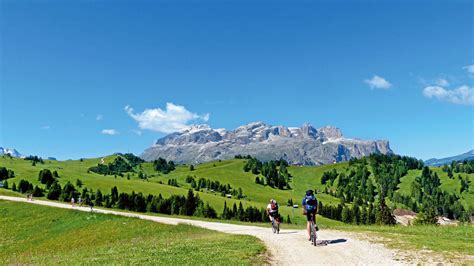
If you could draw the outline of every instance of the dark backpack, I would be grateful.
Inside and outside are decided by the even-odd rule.
[[[305,206],[307,210],[315,210],[317,205],[317,200],[313,193],[310,195],[306,195],[305,198]]]

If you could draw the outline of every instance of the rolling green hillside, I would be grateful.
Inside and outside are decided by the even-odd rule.
[[[0,264],[30,264],[34,265],[69,264],[196,264],[204,262],[211,264],[252,264],[258,262],[259,256],[264,250],[264,245],[257,239],[250,236],[232,235],[185,225],[173,226],[132,218],[93,213],[94,214],[22,203],[0,201],[0,230],[3,234],[0,238]]]
[[[341,202],[340,198],[325,192],[326,187],[330,190],[337,190],[339,178],[335,180],[334,185],[321,185],[321,179],[324,173],[335,169],[340,173],[347,173],[352,169],[348,162],[321,166],[291,166],[287,168],[291,176],[290,185],[292,189],[282,190],[254,183],[257,175],[242,170],[247,160],[238,159],[223,161],[217,161],[195,165],[193,172],[188,165],[178,165],[175,170],[165,174],[155,171],[152,163],[147,162],[135,167],[135,173],[126,173],[120,176],[96,174],[87,170],[96,164],[113,162],[118,155],[114,155],[103,158],[62,161],[45,160],[43,164],[38,163],[33,167],[31,161],[16,158],[0,157],[0,166],[15,171],[15,178],[8,179],[9,187],[23,179],[27,180],[35,185],[43,186],[38,180],[38,174],[41,169],[48,169],[59,172],[58,182],[63,185],[69,181],[75,185],[77,178],[81,180],[84,187],[95,190],[99,189],[104,193],[109,194],[112,187],[117,186],[119,192],[141,192],[145,195],[151,194],[155,195],[162,194],[163,198],[173,195],[186,195],[191,187],[186,181],[186,177],[190,176],[218,181],[222,184],[228,184],[234,189],[242,188],[244,198],[239,200],[235,197],[229,198],[224,197],[218,192],[202,190],[198,193],[200,198],[211,205],[219,214],[223,211],[224,201],[229,206],[242,202],[243,206],[254,206],[258,208],[265,208],[270,198],[275,198],[281,205],[280,211],[285,219],[289,216],[292,221],[301,224],[305,221],[300,209],[296,209],[286,206],[287,200],[292,199],[295,204],[301,204],[301,199],[305,191],[310,188],[319,190],[318,199],[325,205],[336,205]],[[460,194],[460,182],[455,174],[455,179],[451,179],[438,167],[430,168],[439,175],[442,190],[459,196],[466,209],[474,209],[474,189]],[[410,195],[411,183],[421,174],[421,170],[409,170],[407,175],[401,177],[400,182],[396,191],[403,195]],[[178,187],[167,185],[169,179],[177,179]],[[369,166],[369,179],[374,180],[373,169]],[[149,179],[139,179],[137,172],[142,172]],[[473,180],[474,174],[460,173],[464,177],[468,177]],[[329,220],[322,217],[320,223],[333,224]],[[404,206],[398,202],[397,207]],[[351,201],[345,203],[350,205]],[[260,173],[259,177],[264,178]]]

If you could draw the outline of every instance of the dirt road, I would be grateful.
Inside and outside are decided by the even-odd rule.
[[[323,245],[315,247],[309,244],[305,230],[281,230],[279,235],[273,234],[270,228],[266,228],[254,226],[240,225],[212,222],[153,216],[102,209],[94,209],[94,212],[132,217],[153,221],[161,223],[175,225],[179,223],[188,224],[227,233],[252,235],[262,240],[266,245],[270,253],[270,263],[278,265],[306,265],[310,264],[329,265],[391,265],[406,264],[394,259],[394,252],[379,244],[374,244],[364,240],[356,239],[352,234],[348,234],[344,232],[328,230],[322,230],[318,233],[318,237],[321,241]],[[73,207],[69,204],[38,200],[28,201],[24,198],[4,196],[0,196],[0,200],[5,200],[30,203],[68,209],[73,209],[81,211],[90,211],[89,207]]]

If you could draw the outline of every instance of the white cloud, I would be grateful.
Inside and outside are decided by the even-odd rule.
[[[464,69],[471,74],[474,74],[474,63],[473,65],[469,65],[462,68]]]
[[[439,86],[428,86],[424,88],[423,93],[425,97],[430,98],[434,98],[443,101],[455,104],[468,105],[474,105],[474,87],[470,87],[466,85],[462,85],[456,89],[448,90],[450,89],[445,89]]]
[[[437,79],[436,82],[435,82],[437,86],[445,87],[449,86],[449,83],[446,79],[440,78],[441,79]]]
[[[363,81],[367,84],[368,84],[371,89],[388,89],[393,86],[392,85],[392,84],[385,79],[385,78],[375,75],[370,79],[367,79]]]
[[[129,116],[133,118],[137,122],[140,129],[146,129],[159,132],[170,133],[182,130],[188,127],[191,122],[200,120],[205,122],[209,120],[209,114],[200,115],[188,111],[184,106],[176,105],[172,103],[166,103],[166,111],[159,108],[151,109],[146,109],[141,113],[135,112],[133,108],[128,105],[125,106],[125,110]]]
[[[51,128],[49,125],[45,125],[41,127],[41,129],[46,130],[52,129]]]
[[[96,120],[99,121],[103,119],[103,115],[102,114],[98,114],[96,117]]]
[[[120,133],[114,129],[104,129],[100,132],[103,134],[108,135],[116,135]]]
[[[131,131],[139,136],[143,135],[142,134],[142,131],[134,129]]]

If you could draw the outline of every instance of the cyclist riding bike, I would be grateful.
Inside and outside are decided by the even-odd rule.
[[[303,208],[303,214],[306,215],[307,219],[307,224],[308,240],[311,241],[311,221],[317,222],[316,221],[316,215],[318,207],[317,208],[318,204],[317,199],[313,192],[313,190],[308,190],[303,198],[302,202]],[[316,230],[318,230],[317,228],[316,226]]]
[[[275,199],[271,199],[269,204],[267,205],[267,209],[266,209],[269,219],[273,224],[273,220],[277,221],[279,223],[278,219],[279,215],[278,210],[278,204]]]

